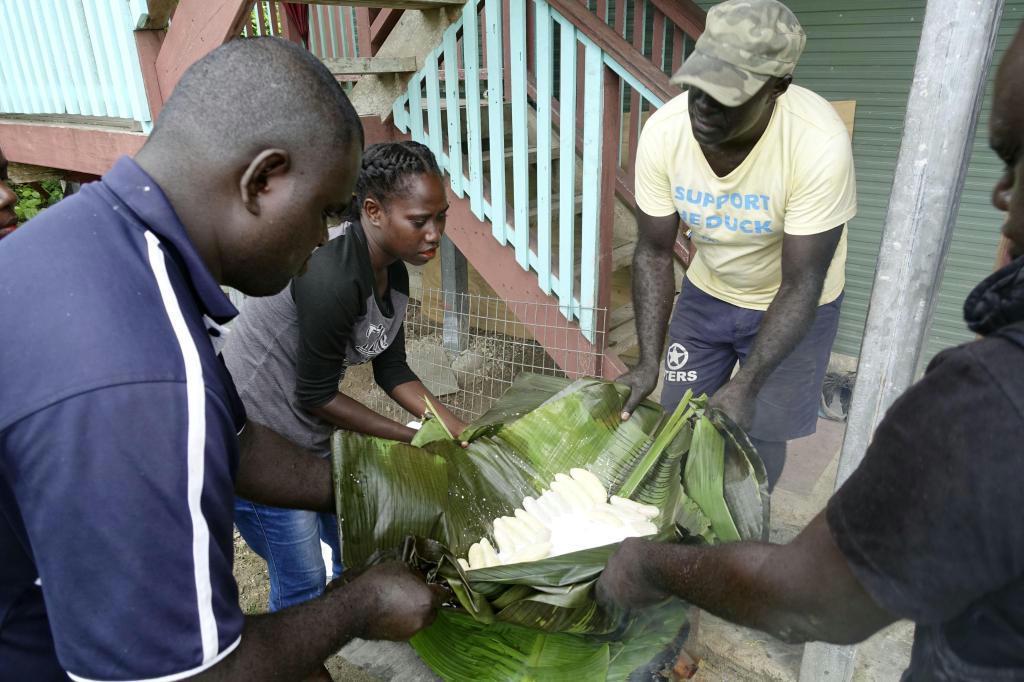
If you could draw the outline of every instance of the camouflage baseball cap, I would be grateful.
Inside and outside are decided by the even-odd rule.
[[[749,100],[772,76],[782,76],[792,73],[805,46],[806,36],[796,16],[778,0],[728,0],[713,7],[707,14],[705,30],[697,40],[694,51],[672,78],[672,83],[694,85],[726,106],[738,106]]]

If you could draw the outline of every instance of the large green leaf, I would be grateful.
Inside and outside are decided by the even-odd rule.
[[[621,679],[675,637],[685,619],[679,603],[627,620],[622,612],[598,608],[592,588],[615,546],[600,547],[533,562],[465,572],[454,560],[482,537],[492,537],[492,519],[512,513],[526,495],[536,496],[550,485],[554,475],[581,466],[595,473],[610,492],[659,507],[659,540],[675,539],[679,523],[693,539],[739,538],[736,528],[719,530],[730,511],[723,495],[725,460],[715,427],[701,419],[705,399],[683,400],[675,413],[667,416],[656,404],[646,400],[624,424],[619,417],[626,392],[623,387],[596,379],[568,380],[524,374],[489,412],[459,435],[471,444],[465,450],[434,420],[427,420],[411,446],[340,431],[334,438],[336,495],[343,532],[345,564],[356,568],[393,555],[414,535],[418,566],[451,587],[461,608],[448,612],[412,642],[424,659],[443,677],[454,680],[561,679],[562,674],[583,680]],[[743,462],[733,486],[747,507],[755,510],[761,501],[741,479],[753,469]],[[680,471],[688,451],[685,477]]]
[[[707,417],[701,416],[698,420],[684,470],[684,486],[687,493],[708,517],[715,535],[722,541],[736,541],[741,538],[734,522],[724,496],[725,444],[724,438]]]
[[[411,642],[420,656],[442,679],[461,682],[505,682],[511,680],[546,682],[592,680],[604,680],[609,664],[609,645],[586,637],[561,634],[547,634],[530,628],[505,623],[483,624],[468,616],[449,610],[441,610],[435,624],[417,634]]]

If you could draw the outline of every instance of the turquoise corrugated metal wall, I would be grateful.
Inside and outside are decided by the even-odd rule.
[[[859,190],[859,214],[850,224],[846,298],[834,351],[856,356],[859,350],[902,131],[925,6],[924,0],[790,0],[787,4],[797,14],[808,35],[807,47],[795,75],[795,81],[830,100],[857,100],[853,146]],[[992,186],[1002,171],[1002,165],[987,147],[987,130],[991,93],[991,76],[971,161],[935,316],[926,349],[926,357],[971,338],[962,321],[961,304],[972,287],[992,270],[1001,218],[989,201]],[[1024,15],[1024,0],[1007,0],[997,44],[996,64]],[[701,2],[705,10],[716,3]]]

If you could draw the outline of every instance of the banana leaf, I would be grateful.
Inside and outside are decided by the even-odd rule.
[[[724,502],[723,456],[700,457],[687,467],[707,480],[696,496],[682,486],[683,466],[703,410],[703,400],[683,401],[674,415],[667,415],[655,404],[646,400],[625,424],[619,419],[626,389],[598,379],[568,380],[524,374],[490,411],[453,439],[437,420],[428,420],[410,445],[339,431],[333,441],[336,492],[345,565],[358,568],[397,554],[409,536],[415,536],[432,578],[446,581],[456,596],[458,605],[412,641],[420,655],[445,679],[560,679],[563,674],[586,680],[625,679],[621,672],[674,637],[685,619],[678,603],[658,620],[644,613],[645,624],[620,612],[599,608],[591,591],[615,546],[599,547],[535,562],[465,571],[454,561],[482,537],[492,537],[492,519],[512,513],[526,495],[535,496],[548,487],[555,475],[579,466],[591,470],[612,493],[659,507],[659,540],[676,539],[678,528],[701,541],[714,541],[730,507]],[[740,506],[745,518],[761,511],[757,496]],[[735,538],[741,525],[747,531],[758,523],[733,523]],[[753,474],[745,459],[736,471]],[[741,498],[758,486],[737,489]],[[469,448],[461,449],[458,440],[469,440]],[[717,471],[701,473],[703,466]]]

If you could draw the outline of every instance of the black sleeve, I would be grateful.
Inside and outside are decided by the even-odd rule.
[[[419,380],[408,364],[406,355],[404,329],[404,323],[390,346],[372,361],[375,382],[386,392],[390,393],[394,388],[406,382]]]
[[[990,339],[952,350],[936,358],[925,377],[894,403],[879,426],[861,465],[828,503],[827,518],[834,538],[860,582],[877,602],[892,613],[927,625],[943,622],[962,612],[972,602],[1024,574],[1024,516],[1020,512],[1020,488],[1024,473],[1020,433],[1024,433],[1020,407],[1007,392],[1007,381],[1024,379],[1024,352],[1002,339]]]
[[[296,371],[296,397],[302,408],[311,409],[325,405],[336,395],[345,367],[346,348],[355,322],[361,314],[364,298],[357,273],[340,266],[335,255],[340,245],[332,242],[315,253],[305,274],[294,279],[291,286],[298,317],[298,341]]]

